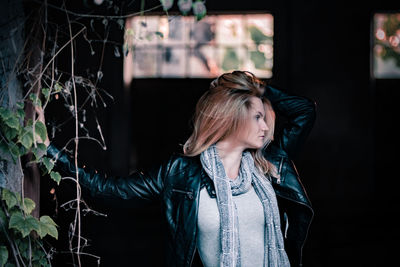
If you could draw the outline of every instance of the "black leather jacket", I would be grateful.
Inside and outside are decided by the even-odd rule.
[[[167,223],[166,243],[166,266],[191,266],[196,250],[197,218],[199,203],[199,192],[201,188],[206,187],[210,196],[215,197],[215,193],[212,181],[203,170],[199,157],[188,157],[180,155],[174,155],[163,164],[145,172],[136,172],[126,177],[107,177],[88,168],[79,168],[79,182],[90,191],[92,195],[110,195],[119,197],[124,199],[135,198],[161,201],[164,215]],[[287,121],[265,152],[265,156],[276,166],[281,177],[280,179],[273,178],[272,181],[278,200],[286,249],[292,266],[301,266],[302,248],[307,236],[308,231],[313,215],[311,204],[301,183],[293,161],[291,160],[304,142],[313,125],[315,118],[315,103],[304,97],[289,95],[268,85],[264,94],[271,102],[276,113],[285,116]],[[54,145],[49,145],[48,150],[48,156],[57,158],[56,167],[66,175],[75,177],[75,166],[67,154],[58,150]]]

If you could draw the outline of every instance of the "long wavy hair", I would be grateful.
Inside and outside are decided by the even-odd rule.
[[[268,99],[262,97],[264,91],[265,83],[250,72],[246,71],[235,71],[223,74],[211,82],[209,90],[204,93],[197,103],[195,113],[193,119],[193,132],[184,145],[183,149],[186,156],[195,156],[200,154],[211,145],[241,130],[245,127],[247,116],[251,106],[251,97],[258,97],[263,101],[266,116],[265,120],[269,130],[267,131],[263,147],[259,149],[249,149],[259,170],[264,174],[268,173],[276,177],[276,168],[263,156],[262,151],[273,139],[275,120],[275,114]]]

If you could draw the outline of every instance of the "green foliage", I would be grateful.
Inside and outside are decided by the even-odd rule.
[[[46,157],[43,157],[42,160],[43,165],[46,169],[46,173],[48,173],[50,174],[50,178],[54,180],[59,186],[59,184],[61,180],[61,175],[57,172],[52,170],[54,166],[54,162],[50,159]]]
[[[9,210],[15,206],[18,202],[16,195],[16,194],[6,189],[2,190],[2,197],[1,199],[6,202],[6,204]]]
[[[50,176],[59,186],[59,184],[61,180],[61,175],[57,172],[52,171],[51,173],[50,171]]]
[[[41,238],[42,238],[48,234],[56,239],[58,239],[58,236],[57,225],[50,217],[45,215],[45,216],[40,217],[39,225],[39,229],[40,228],[38,233]]]
[[[14,108],[0,107],[0,148],[4,154],[10,154],[15,164],[19,158],[27,153],[32,152],[35,158],[34,162],[39,163],[47,164],[43,162],[43,155],[46,155],[47,146],[43,143],[47,136],[47,130],[45,125],[40,121],[33,122],[31,118],[23,125],[25,115],[23,102],[18,102]],[[32,94],[30,96],[32,103],[42,109],[40,98],[39,100],[36,95]],[[43,88],[42,91],[45,97],[48,98],[50,94],[49,88]],[[51,169],[47,172],[50,173]]]
[[[53,161],[50,158],[44,157],[42,159],[43,166],[44,165],[47,170],[47,173],[50,173],[54,166],[54,165]]]
[[[36,121],[35,128],[35,133],[43,140],[45,140],[47,135],[47,131],[46,127],[42,122],[38,121],[37,123]]]
[[[193,4],[192,8],[193,10],[194,15],[196,16],[196,20],[199,21],[205,17],[207,12],[205,4],[205,1],[200,0],[196,0]]]
[[[29,214],[35,209],[36,205],[34,201],[32,199],[28,198],[24,198],[23,209],[25,213],[25,214]]]
[[[12,192],[5,188],[1,188],[0,213],[0,267],[5,266],[51,266],[48,262],[46,254],[43,248],[43,243],[42,239],[48,236],[58,239],[58,232],[56,223],[48,216],[43,216],[39,219],[30,215],[35,208],[36,204],[32,199],[26,198],[22,198],[20,194]],[[9,154],[15,164],[23,156],[30,152],[34,154],[34,162],[40,164],[46,169],[45,174],[50,174],[50,177],[59,184],[61,180],[61,175],[57,172],[52,171],[55,163],[50,159],[44,156],[47,150],[47,146],[43,142],[47,136],[47,130],[45,125],[41,122],[28,119],[24,125],[25,114],[23,102],[19,102],[12,108],[0,107],[0,148],[4,154]],[[30,94],[29,98],[35,106],[42,108],[42,101],[34,94]],[[47,100],[50,95],[50,90],[43,87],[42,92]],[[56,83],[55,90],[61,90],[60,85]],[[11,256],[16,253],[20,255]]]
[[[9,223],[9,228],[11,229],[13,228],[19,231],[22,235],[22,237],[26,237],[27,235],[31,233],[32,230],[39,231],[39,225],[36,219],[30,215],[28,215],[24,217],[22,214],[18,213],[14,213],[11,217]]]
[[[46,127],[42,122],[38,121],[34,123],[30,118],[24,126],[23,123],[25,115],[23,102],[20,102],[13,108],[0,107],[0,148],[3,152],[11,155],[15,164],[17,159],[22,156],[33,150],[37,162],[41,161],[39,156],[45,154],[47,148],[43,143],[47,135],[47,131]],[[41,107],[41,101],[32,95],[30,97],[34,104]]]
[[[50,93],[50,89],[48,88],[42,88],[42,90],[41,91],[45,98],[45,99],[49,99]]]
[[[0,239],[5,245],[0,246],[0,266],[14,266],[16,258],[19,265],[46,266],[50,266],[47,260],[46,254],[43,248],[42,239],[48,235],[58,240],[58,235],[57,224],[50,217],[45,215],[38,219],[29,214],[35,209],[35,202],[28,198],[23,198],[17,193],[12,192],[5,188],[1,188],[0,213]],[[21,254],[17,257],[11,257],[10,252]],[[12,252],[12,248],[16,251]]]

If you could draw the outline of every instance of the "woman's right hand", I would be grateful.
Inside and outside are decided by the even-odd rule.
[[[35,112],[36,110],[38,120],[44,124],[45,125],[46,125],[45,120],[44,114],[44,110],[41,108],[43,107],[35,106]],[[42,140],[46,146],[47,147],[48,147],[50,143],[47,133],[46,135],[46,140]]]

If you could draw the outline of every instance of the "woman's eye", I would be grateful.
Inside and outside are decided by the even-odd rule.
[[[260,115],[256,115],[256,119],[258,120],[262,117]]]

